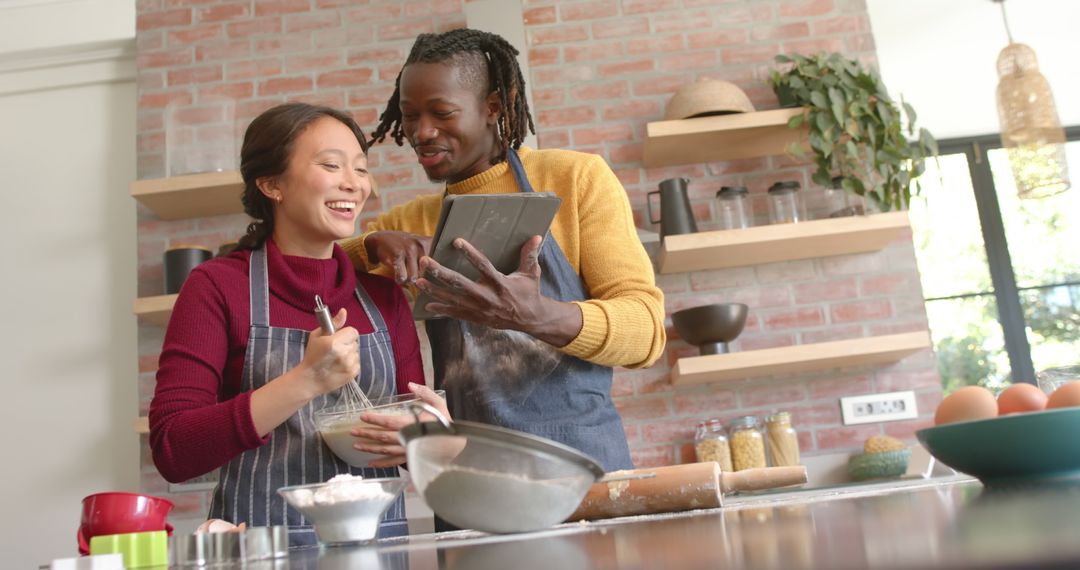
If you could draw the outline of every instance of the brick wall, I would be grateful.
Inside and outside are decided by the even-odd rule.
[[[776,157],[645,170],[641,162],[646,122],[661,119],[666,101],[678,87],[703,75],[733,81],[747,91],[758,110],[777,106],[766,80],[775,53],[835,50],[873,63],[875,46],[862,0],[600,0],[580,2],[525,0],[524,10],[539,146],[571,148],[603,155],[623,182],[642,228],[645,193],[668,177],[691,178],[691,198],[700,229],[711,229],[714,192],[723,184],[740,183],[759,196],[775,180],[809,180],[807,165]],[[138,0],[138,162],[140,179],[165,176],[165,108],[173,102],[196,120],[218,121],[210,110],[216,95],[236,98],[236,136],[262,110],[285,100],[313,101],[346,108],[370,129],[392,90],[393,82],[415,34],[464,26],[462,0],[414,1],[285,0],[245,1],[199,0]],[[647,466],[692,460],[693,427],[701,419],[791,409],[805,454],[855,449],[870,434],[885,433],[911,439],[914,430],[926,425],[941,393],[932,354],[928,349],[888,368],[847,370],[679,388],[669,384],[670,367],[678,357],[697,353],[670,329],[667,356],[648,370],[616,370],[614,394],[624,418],[636,465]],[[712,302],[739,301],[752,306],[746,330],[734,346],[743,350],[926,329],[926,320],[911,239],[908,234],[880,252],[657,277],[671,311]],[[240,235],[247,221],[242,215],[164,222],[139,207],[139,295],[157,295],[161,289],[161,254],[170,243],[198,243],[214,247]],[[386,144],[373,151],[372,162],[382,195],[368,203],[365,219],[420,194],[434,191],[408,151]],[[903,389],[916,390],[922,415],[917,421],[842,427],[838,397]],[[140,326],[140,413],[146,412],[163,331],[159,327]],[[143,462],[144,490],[162,493],[165,488],[145,453]],[[205,495],[178,496],[180,510],[202,515]]]

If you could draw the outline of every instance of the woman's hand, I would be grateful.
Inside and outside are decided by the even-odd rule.
[[[334,390],[354,380],[360,369],[359,352],[357,346],[359,333],[352,327],[344,327],[347,314],[343,307],[332,320],[337,333],[328,336],[319,329],[311,331],[303,359],[297,366],[252,392],[250,405],[253,424],[260,437],[264,437],[316,397]]]
[[[374,460],[368,464],[372,467],[390,467],[404,464],[406,460],[405,451],[399,440],[398,431],[416,421],[412,415],[386,415],[368,412],[360,416],[361,421],[380,427],[375,429],[358,427],[351,431],[352,436],[365,439],[354,444],[354,448],[365,452],[385,455],[385,458]],[[409,390],[423,401],[436,409],[448,420],[450,419],[445,400],[429,388],[421,384],[409,383]],[[431,421],[435,419],[431,414],[424,412],[420,414],[421,421]]]
[[[354,380],[360,370],[359,352],[357,346],[359,333],[354,327],[344,327],[347,315],[346,309],[341,308],[332,320],[336,332],[332,335],[327,335],[320,329],[311,331],[303,360],[298,366],[312,382],[313,392],[312,397],[330,392]]]
[[[430,247],[431,238],[409,233],[394,231],[376,231],[364,238],[364,245],[367,252],[369,261],[377,261],[382,264],[393,269],[395,281],[400,284],[409,283],[414,283],[419,276],[419,261],[422,256],[426,255]]]

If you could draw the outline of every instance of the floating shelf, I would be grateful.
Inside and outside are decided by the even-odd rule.
[[[215,172],[165,178],[140,180],[130,184],[130,192],[132,196],[162,219],[173,220],[216,215],[242,213],[241,195],[243,190],[243,183],[239,172],[235,171]]]
[[[139,416],[134,422],[134,429],[136,433],[141,434],[149,434],[149,422],[148,417],[144,416]]]
[[[793,346],[725,354],[679,358],[671,372],[671,383],[675,385],[689,385],[739,380],[755,377],[807,372],[835,368],[893,363],[932,345],[928,331],[915,332]]]
[[[908,212],[893,212],[866,216],[854,216],[797,223],[778,224],[740,229],[672,235],[665,237],[659,253],[657,265],[660,273],[673,273],[741,266],[880,250],[903,233],[909,227]]]
[[[133,310],[136,315],[150,323],[162,326],[166,326],[178,296],[177,294],[138,298],[134,301]]]
[[[784,154],[791,143],[801,141],[805,146],[808,128],[792,129],[787,126],[789,119],[804,112],[804,108],[787,108],[773,110],[647,123],[647,131],[644,152],[644,163],[647,168],[681,165],[695,163],[715,162]]]

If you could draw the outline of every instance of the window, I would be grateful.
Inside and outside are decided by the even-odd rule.
[[[1033,381],[1036,369],[1080,363],[1080,146],[1080,127],[1068,129],[1067,155],[1074,186],[1060,195],[1039,200],[1019,200],[1007,159],[996,136],[941,141],[939,161],[928,161],[922,195],[912,200],[911,213],[915,245],[930,327],[938,358],[938,366],[946,393],[962,385],[979,384],[994,388],[1012,381]]]

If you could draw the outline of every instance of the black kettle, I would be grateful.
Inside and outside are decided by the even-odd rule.
[[[659,185],[660,190],[647,193],[646,198],[647,213],[650,223],[660,224],[660,238],[670,235],[693,233],[698,232],[689,200],[687,189],[690,180],[683,178],[673,178],[661,181]],[[655,194],[660,194],[660,220],[654,219],[651,198]]]

